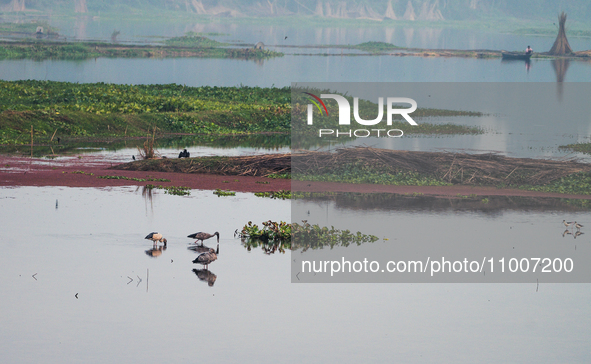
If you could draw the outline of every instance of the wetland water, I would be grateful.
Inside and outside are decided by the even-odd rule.
[[[290,253],[266,255],[259,248],[248,251],[231,235],[247,221],[260,222],[268,219],[290,221],[290,201],[263,199],[246,194],[222,198],[205,191],[193,191],[190,197],[180,197],[156,193],[148,200],[135,187],[103,189],[86,188],[24,187],[0,189],[0,218],[9,228],[4,235],[0,260],[2,300],[0,347],[4,363],[139,361],[148,363],[192,361],[207,356],[207,362],[346,362],[431,362],[445,360],[462,363],[527,361],[584,363],[591,359],[587,346],[590,322],[586,303],[591,299],[589,285],[541,284],[537,293],[535,284],[501,285],[438,284],[295,285],[290,283]],[[382,211],[391,218],[389,244],[410,244],[415,238],[436,237],[444,244],[458,236],[476,236],[484,230],[494,232],[488,225],[514,226],[514,234],[524,238],[541,223],[567,249],[589,245],[589,239],[561,238],[562,212],[550,211],[532,214],[527,210],[491,213],[414,208],[407,211]],[[192,241],[185,236],[200,230],[220,233],[220,255],[208,268],[217,277],[212,288],[191,270],[202,267],[191,263],[197,254],[187,248]],[[333,214],[374,214],[380,211],[355,209],[330,203],[310,201],[302,203],[318,223],[330,223]],[[143,237],[152,230],[164,233],[169,245],[156,259],[146,254],[153,244]],[[442,237],[433,229],[420,228],[438,221],[456,232]],[[568,216],[581,220],[589,214],[572,211]],[[214,246],[211,238],[205,245]]]
[[[128,361],[151,363],[195,361],[261,363],[460,362],[543,362],[589,363],[591,357],[588,347],[591,324],[588,311],[591,293],[589,284],[522,284],[393,284],[291,284],[290,253],[267,255],[259,248],[248,251],[232,233],[249,221],[290,221],[290,201],[269,200],[239,193],[234,197],[217,197],[210,191],[193,191],[189,197],[171,196],[157,190],[149,200],[137,187],[97,189],[93,188],[21,187],[0,189],[0,220],[5,228],[1,244],[0,271],[3,309],[0,313],[0,359],[7,363],[43,363]],[[0,78],[7,80],[27,79],[144,84],[159,83],[229,86],[287,86],[296,81],[487,81],[557,81],[552,61],[534,60],[528,73],[523,63],[456,58],[287,56],[262,62],[202,59],[97,59],[82,61],[0,61]],[[363,233],[380,234],[379,244],[411,244],[414,240],[436,238],[444,244],[486,238],[492,243],[507,236],[506,227],[515,227],[512,239],[531,239],[531,231],[542,227],[535,237],[547,232],[549,242],[562,245],[565,251],[590,247],[589,235],[562,237],[561,219],[576,219],[589,226],[589,213],[584,210],[550,209],[532,213],[526,209],[489,211],[455,211],[415,207],[383,211],[359,210],[330,203],[307,201],[300,206],[314,222],[325,225],[344,215],[352,221],[358,216],[385,215],[389,229],[372,231],[359,227]],[[59,26],[64,34],[82,39],[108,39],[113,29],[122,26],[121,40],[130,41],[152,39],[145,36],[177,36],[189,31],[217,31],[230,34],[219,40],[262,41],[278,45],[285,34],[297,44],[359,43],[374,40],[419,47],[521,49],[529,42],[535,50],[550,48],[554,38],[523,38],[466,31],[429,31],[396,29],[391,33],[376,29],[308,29],[186,25],[162,26],[83,21]],[[504,144],[515,126],[473,119],[460,121],[500,129],[500,139],[492,142],[493,135],[404,139],[408,149],[445,148],[459,141],[480,150],[518,151],[528,147],[529,136]],[[185,236],[198,231],[221,232],[219,259],[208,267],[217,278],[212,288],[194,273],[196,252],[186,249],[191,241]],[[564,81],[591,81],[591,65],[583,62],[570,62]],[[169,242],[166,250],[150,252],[153,243],[143,238],[151,231],[161,231]],[[568,132],[588,136],[588,119],[574,121]],[[101,152],[115,159],[129,159],[135,148]],[[241,150],[224,150],[208,144],[202,153],[243,154]],[[583,40],[569,39],[573,48],[588,49]],[[550,136],[560,132],[552,125],[550,129]],[[173,156],[179,148],[164,149]]]
[[[4,80],[15,80],[32,79],[88,83],[99,82],[126,84],[184,84],[188,86],[236,86],[240,85],[269,87],[273,86],[280,87],[288,86],[293,82],[556,82],[556,74],[551,60],[533,59],[529,72],[523,62],[503,62],[499,59],[452,58],[438,57],[349,56],[286,56],[262,61],[222,59],[177,58],[155,59],[120,59],[101,58],[77,61],[55,60],[34,61],[30,60],[0,60],[0,78]],[[591,81],[591,63],[583,61],[571,61],[563,79],[567,82]]]
[[[24,60],[0,60],[0,78],[6,80],[32,79],[77,82],[102,82],[126,84],[161,84],[174,83],[192,86],[235,86],[240,85],[269,87],[273,85],[279,87],[288,86],[293,82],[515,82],[557,81],[552,61],[533,59],[529,71],[523,62],[502,62],[498,59],[396,57],[388,56],[339,56],[341,49],[288,48],[292,46],[353,45],[371,41],[389,42],[398,46],[440,49],[471,49],[522,50],[529,44],[537,52],[548,51],[556,37],[517,35],[481,32],[471,29],[447,29],[398,27],[305,27],[225,24],[216,23],[202,24],[176,22],[172,24],[147,22],[126,23],[80,18],[73,23],[58,19],[51,24],[60,28],[60,33],[70,39],[109,41],[113,29],[121,29],[119,39],[123,42],[159,42],[168,37],[182,36],[189,31],[201,33],[218,33],[222,35],[205,35],[221,42],[242,42],[246,47],[262,40],[269,49],[285,52],[287,56],[265,60],[249,61],[225,59],[172,58],[168,59],[117,59],[101,58],[77,61],[46,60],[41,62]],[[591,62],[571,62],[562,78],[566,82],[591,81]],[[586,50],[591,48],[589,38],[569,37],[572,50]],[[308,53],[325,52],[334,56],[297,56],[293,53]]]

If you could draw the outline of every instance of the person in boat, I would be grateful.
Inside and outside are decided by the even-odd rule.
[[[528,55],[533,53],[533,49],[528,45],[526,49],[525,54]]]

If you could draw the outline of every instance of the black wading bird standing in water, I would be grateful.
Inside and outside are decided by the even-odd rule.
[[[213,233],[215,234],[210,234],[203,232],[200,232],[192,234],[186,237],[196,239],[195,243],[197,243],[197,241],[201,240],[201,245],[203,245],[203,241],[208,239],[214,236],[217,236],[217,241],[219,245],[219,233],[217,232]]]

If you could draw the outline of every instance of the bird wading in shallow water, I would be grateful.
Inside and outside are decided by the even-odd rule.
[[[564,220],[563,219],[563,223],[566,227],[570,227],[573,223],[574,222],[567,222]]]
[[[158,242],[163,242],[165,246],[166,244],[167,246],[167,241],[160,233],[156,232],[152,232],[145,237],[145,239],[150,240],[152,240],[154,243],[155,244]]]
[[[207,252],[201,254],[192,262],[198,264],[202,264],[207,270],[208,265],[214,261],[217,260],[217,256],[219,253],[219,244],[218,242],[217,249],[218,250],[211,249]]]
[[[196,239],[195,243],[200,240],[201,241],[201,245],[203,245],[203,241],[208,239],[214,236],[217,236],[217,241],[219,245],[219,233],[217,232],[213,233],[215,234],[210,234],[203,232],[199,232],[186,236],[189,238]]]
[[[584,226],[580,224],[575,221],[574,224],[574,225],[577,229],[578,230],[579,230]]]

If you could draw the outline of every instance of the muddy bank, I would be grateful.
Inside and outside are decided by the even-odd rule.
[[[258,192],[288,190],[304,192],[328,192],[388,193],[459,198],[470,195],[483,196],[511,196],[591,199],[591,195],[583,193],[561,193],[524,190],[516,188],[500,188],[496,185],[483,186],[481,182],[490,181],[496,183],[501,179],[514,179],[522,181],[551,181],[562,175],[590,170],[591,166],[573,161],[553,161],[511,158],[490,155],[472,156],[456,154],[394,151],[377,151],[379,163],[390,162],[411,169],[432,167],[441,174],[442,179],[461,184],[449,185],[414,186],[383,184],[328,182],[324,181],[300,181],[281,178],[268,178],[264,176],[291,174],[291,154],[284,154],[238,157],[204,157],[200,158],[151,160],[117,164],[91,156],[67,157],[48,159],[0,156],[0,186],[49,186],[94,187],[159,184],[166,186],[185,186],[190,188],[211,190],[218,189],[242,192]],[[339,158],[337,153],[309,153],[303,155],[305,163],[300,162],[295,168],[311,168],[318,173],[318,166],[329,167],[332,163],[328,159]],[[97,176],[119,176],[138,179],[167,179],[171,182],[136,181],[128,179],[102,179]],[[370,163],[373,150],[366,148],[363,152],[363,163]],[[413,164],[426,158],[430,159],[429,163]],[[352,155],[340,155],[343,161]],[[466,172],[463,183],[461,178],[462,170]],[[479,184],[466,185],[474,181]],[[449,165],[442,163],[448,159]]]
[[[188,174],[168,172],[124,171],[108,169],[115,164],[101,160],[95,157],[85,156],[81,158],[62,158],[55,160],[0,156],[0,186],[54,186],[77,187],[101,187],[155,184],[165,186],[184,186],[193,189],[213,190],[218,189],[242,192],[261,192],[285,190],[290,190],[291,181],[284,179],[272,179],[260,177],[240,176],[227,177],[218,175],[202,174]],[[143,179],[151,178],[156,179],[167,179],[171,182],[147,181],[137,181],[126,179],[107,179],[97,178],[97,176],[122,176],[130,178]]]

